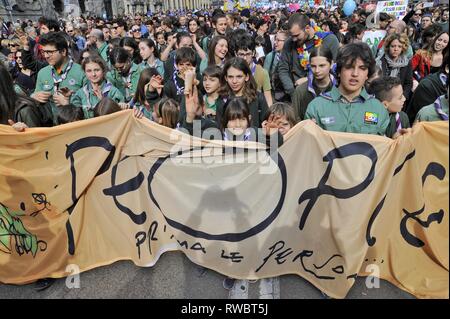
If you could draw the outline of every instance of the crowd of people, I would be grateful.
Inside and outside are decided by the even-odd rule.
[[[347,18],[338,6],[331,11],[320,8],[304,8],[294,12],[284,10],[225,12],[219,10],[171,13],[160,12],[151,16],[136,15],[132,18],[116,18],[110,21],[91,17],[57,21],[43,17],[36,21],[3,22],[0,59],[2,63],[0,69],[3,79],[0,95],[2,124],[14,123],[15,127],[52,126],[102,115],[98,108],[106,103],[109,111],[133,108],[136,115],[175,129],[185,128],[192,134],[199,135],[207,128],[216,128],[222,131],[223,138],[245,138],[248,128],[261,129],[269,136],[278,128],[279,134],[284,134],[299,121],[310,119],[325,130],[383,135],[394,138],[417,121],[430,119],[422,113],[434,106],[438,120],[448,118],[448,29],[448,6],[424,7],[424,2],[412,7],[402,21],[382,11],[375,20],[377,29],[386,30],[386,37],[371,47],[362,41],[368,22],[369,13],[360,8]],[[201,120],[202,132],[193,132],[192,122]]]
[[[415,122],[448,120],[448,75],[449,9],[445,6],[425,7],[424,3],[411,5],[402,21],[384,12],[376,16],[376,29],[386,31],[386,37],[371,47],[363,41],[364,32],[375,29],[368,21],[369,13],[360,7],[350,16],[345,16],[339,6],[330,11],[322,8],[304,8],[294,12],[284,9],[262,11],[245,9],[239,12],[224,12],[220,10],[169,13],[160,12],[150,16],[137,15],[109,20],[91,17],[57,21],[43,17],[36,21],[3,22],[0,56],[0,124],[10,124],[19,132],[31,127],[48,127],[105,115],[125,109],[135,109],[134,115],[177,130],[184,129],[192,135],[203,136],[206,129],[218,129],[223,140],[248,140],[261,135],[254,132],[262,131],[267,143],[273,137],[282,145],[284,135],[299,121],[311,119],[324,130],[378,135],[395,138],[405,133]],[[217,134],[208,134],[205,138],[215,138]]]

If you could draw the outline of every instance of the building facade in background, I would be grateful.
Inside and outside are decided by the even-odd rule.
[[[138,13],[145,14],[162,10],[188,10],[186,9],[197,10],[211,7],[212,0],[0,0],[0,17],[6,21],[11,20],[15,21],[18,19],[30,19],[35,21],[41,16],[45,16],[55,18],[83,16],[96,16],[106,18],[111,18],[115,16],[130,15]]]

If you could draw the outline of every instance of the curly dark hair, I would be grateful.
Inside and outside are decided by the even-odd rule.
[[[353,65],[358,58],[362,60],[365,66],[368,70],[368,78],[372,77],[375,71],[376,63],[371,50],[369,46],[365,43],[361,42],[357,42],[344,45],[338,52],[336,60],[336,74],[339,79],[340,74],[343,67],[347,67]]]

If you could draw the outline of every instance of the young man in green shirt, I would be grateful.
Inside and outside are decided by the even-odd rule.
[[[337,62],[336,73],[338,77],[338,86],[316,98],[309,104],[305,115],[305,119],[312,119],[322,128],[326,130],[344,132],[385,135],[387,127],[389,123],[389,114],[381,102],[367,93],[364,87],[366,80],[371,77],[375,70],[375,61],[368,45],[364,43],[352,43],[345,46],[340,49],[336,61]]]
[[[416,117],[415,122],[420,122],[429,121],[427,122],[436,121],[449,121],[449,104],[448,93],[439,97],[434,103],[424,107],[419,111]]]
[[[86,77],[80,65],[74,62],[72,58],[68,55],[68,44],[64,36],[57,32],[51,32],[45,35],[39,40],[42,47],[42,51],[49,65],[41,69],[38,74],[35,90],[31,97],[41,103],[41,107],[51,108],[53,116],[54,124],[57,125],[57,117],[58,111],[57,106],[68,104],[71,95],[87,83]]]

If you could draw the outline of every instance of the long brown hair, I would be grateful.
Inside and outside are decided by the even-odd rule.
[[[225,63],[222,81],[224,84],[222,88],[220,89],[219,94],[225,97],[234,96],[234,92],[232,90],[229,86],[226,80],[228,70],[232,67],[243,72],[245,76],[249,76],[249,80],[245,82],[243,90],[243,96],[248,104],[252,103],[256,99],[257,95],[257,89],[256,83],[249,67],[246,61],[242,58],[238,57],[235,57],[230,59]]]
[[[401,53],[402,55],[406,53],[408,49],[409,45],[409,39],[407,35],[405,34],[396,34],[396,33],[388,36],[385,40],[384,47],[386,55],[387,54],[389,54],[389,49],[391,44],[394,40],[398,40],[402,46],[402,51]]]
[[[145,103],[145,85],[149,83],[152,77],[152,76],[159,75],[158,71],[154,68],[145,68],[141,73],[138,82],[137,88],[133,99],[135,103],[137,102],[144,106]]]
[[[177,127],[179,116],[179,104],[174,99],[168,98],[162,98],[155,109],[156,115],[162,119],[162,125],[173,129]]]
[[[122,110],[119,105],[119,104],[115,102],[115,101],[108,97],[103,97],[94,108],[94,117],[96,117],[110,114],[121,111]]]
[[[215,49],[221,39],[227,41],[228,49],[228,51],[225,57],[225,61],[226,60],[229,58],[229,42],[228,38],[222,35],[218,35],[213,38],[209,47],[208,56],[208,65],[216,65],[215,58]]]

